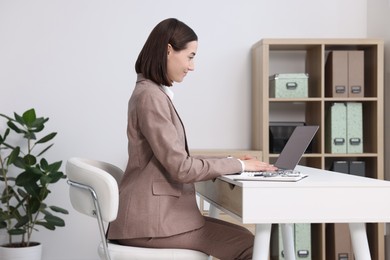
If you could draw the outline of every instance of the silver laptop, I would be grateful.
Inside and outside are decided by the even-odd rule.
[[[263,180],[286,181],[297,181],[307,176],[307,175],[294,171],[295,167],[299,162],[302,156],[305,152],[310,143],[314,137],[319,127],[320,126],[297,126],[294,130],[284,147],[276,161],[274,165],[279,169],[274,172],[243,172],[237,176],[232,175],[231,177],[236,180]]]
[[[319,127],[320,126],[297,126],[288,140],[278,158],[274,165],[281,170],[294,170],[296,166],[299,162],[302,156],[305,152],[310,143],[314,137]]]

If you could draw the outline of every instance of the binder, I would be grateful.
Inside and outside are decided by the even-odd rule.
[[[333,51],[329,53],[327,61],[325,67],[325,84],[326,96],[333,97],[348,97],[348,51]]]
[[[347,153],[347,146],[346,142],[347,136],[347,123],[346,125],[347,117],[347,107],[345,103],[332,103],[330,107],[326,116],[326,148],[327,152],[332,153]]]
[[[311,224],[302,223],[298,224],[294,224],[294,239],[295,255],[296,259],[301,259],[310,260],[312,259],[311,244]],[[280,225],[272,225],[271,248],[271,260],[281,260],[285,259],[283,248],[283,244],[281,230]]]
[[[363,110],[361,102],[347,102],[346,111],[347,109],[347,153],[363,153],[363,119],[362,110]]]
[[[364,97],[364,51],[360,51],[356,50],[357,51],[349,51],[348,54],[348,97]]]
[[[344,223],[336,223],[334,224],[326,224],[326,238],[328,246],[327,247],[327,260],[354,260],[352,244],[348,224]]]
[[[296,259],[312,259],[311,254],[312,256],[311,247],[311,224],[301,223],[303,224],[294,224],[295,244]]]

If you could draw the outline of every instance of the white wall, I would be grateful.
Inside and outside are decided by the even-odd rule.
[[[135,79],[134,62],[151,29],[161,20],[170,17],[177,17],[192,27],[200,37],[195,72],[189,74],[184,82],[174,87],[176,106],[186,126],[190,148],[219,148],[246,149],[250,147],[250,47],[262,38],[358,38],[367,36],[366,0],[293,0],[251,0],[241,1],[225,0],[185,2],[181,1],[123,0],[104,1],[100,0],[0,0],[0,109],[1,113],[21,112],[31,107],[36,108],[38,115],[49,117],[49,130],[58,131],[58,138],[49,158],[65,160],[72,156],[83,156],[112,162],[123,168],[126,162],[126,116],[127,102],[133,88]],[[96,248],[98,233],[92,220],[73,211],[69,203],[66,182],[62,183],[53,188],[51,198],[54,203],[69,209],[71,214],[66,218],[66,227],[54,232],[42,230],[34,237],[44,243],[44,260],[82,260],[97,259]]]
[[[367,20],[368,25],[367,30],[368,37],[379,38],[384,39],[385,43],[385,82],[384,86],[385,92],[385,116],[384,120],[385,126],[385,178],[390,181],[390,162],[389,158],[390,146],[390,135],[388,130],[390,126],[390,121],[388,117],[390,114],[390,106],[389,104],[390,98],[390,33],[389,29],[390,23],[390,0],[371,0],[367,1],[368,5]],[[387,224],[386,239],[386,259],[389,260],[390,258],[390,224]],[[389,198],[385,198],[386,200]]]

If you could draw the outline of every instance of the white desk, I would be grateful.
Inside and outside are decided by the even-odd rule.
[[[254,253],[253,260],[268,260],[271,229],[271,224],[277,223],[284,224],[282,231],[286,260],[295,259],[294,248],[292,240],[292,223],[349,223],[352,243],[356,260],[371,260],[365,228],[365,223],[380,223],[390,222],[390,207],[385,201],[390,199],[390,182],[344,174],[301,166],[295,169],[310,176],[297,182],[234,181],[229,175],[213,181],[201,182],[196,184],[198,194],[215,207],[238,219],[245,224],[256,224]]]

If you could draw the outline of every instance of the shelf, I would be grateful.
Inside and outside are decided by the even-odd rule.
[[[365,162],[366,168],[366,176],[372,178],[383,179],[384,175],[384,122],[384,104],[383,100],[384,92],[384,41],[377,39],[262,39],[253,45],[252,50],[252,149],[263,150],[263,161],[274,162],[279,155],[270,153],[269,142],[269,122],[279,121],[290,122],[297,118],[309,125],[319,125],[320,127],[312,142],[312,153],[305,153],[299,164],[329,170],[332,166],[333,162],[337,160],[359,160]],[[341,154],[329,153],[325,148],[327,132],[325,119],[331,105],[339,102],[361,102],[363,111],[363,153],[356,154],[346,153]],[[336,51],[356,51],[363,51],[364,83],[364,97],[333,97],[328,84],[326,72],[326,63],[331,52]],[[278,98],[270,97],[269,76],[282,73],[305,73],[309,74],[308,83],[308,98]],[[369,224],[367,230],[372,259],[380,260],[384,259],[384,249],[383,224]],[[313,258],[323,260],[330,259],[327,255],[325,224],[312,224]],[[379,202],[383,198],[378,198]]]

